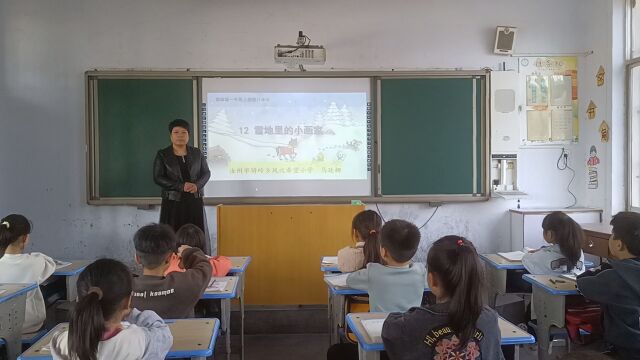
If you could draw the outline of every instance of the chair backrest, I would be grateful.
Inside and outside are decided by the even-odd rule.
[[[571,270],[569,266],[569,262],[567,258],[561,258],[551,262],[550,266],[553,271],[560,271],[567,272]],[[585,267],[582,261],[578,261],[576,265],[576,269],[581,270]]]
[[[369,300],[368,296],[348,296],[345,302],[345,314],[352,313],[358,313],[369,312],[370,310]],[[356,337],[353,332],[349,331],[348,327],[345,321],[345,336],[348,341],[352,343],[357,344],[358,342]]]

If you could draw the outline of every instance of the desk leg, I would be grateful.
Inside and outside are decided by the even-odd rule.
[[[538,355],[539,359],[549,359],[549,345],[550,347],[549,335],[551,326],[556,326],[562,328],[565,326],[565,297],[560,295],[554,295],[547,292],[543,289],[537,286],[533,286],[532,293],[534,310],[537,317],[537,327]]]
[[[191,357],[191,360],[206,360],[206,357]]]
[[[332,344],[340,343],[339,327],[344,329],[345,320],[345,316],[346,316],[344,307],[345,307],[345,295],[334,295],[334,304],[333,313],[334,317],[333,321],[334,325],[333,332],[334,330],[334,340],[335,340]]]
[[[334,345],[334,332],[333,315],[333,305],[334,300],[330,289],[328,287],[328,315],[329,333],[329,337],[330,345]]]
[[[365,351],[362,347],[358,346],[358,348],[359,360],[379,360],[380,358],[380,352],[376,351]]]
[[[65,277],[66,285],[66,291],[67,299],[65,300],[72,301],[77,301],[77,282],[79,275],[79,274],[75,275],[67,276]]]
[[[488,264],[485,264],[486,271],[490,289],[488,296],[488,304],[491,308],[495,308],[496,299],[499,294],[503,294],[506,292],[506,288],[507,270],[498,269]]]
[[[519,360],[519,357],[520,345],[514,345],[514,360]]]
[[[8,357],[11,360],[16,359],[21,353],[21,339],[22,327],[25,315],[26,299],[26,293],[25,295],[19,296],[0,304],[0,337],[5,339]]]
[[[231,344],[230,340],[231,336],[230,329],[230,315],[231,299],[221,299],[221,313],[222,317],[221,321],[222,329],[225,335],[226,349],[227,354],[231,354]]]
[[[244,332],[245,310],[245,304],[244,300],[245,284],[245,274],[246,273],[242,272],[239,277],[240,285],[240,292],[239,297],[241,317],[241,360],[244,360],[244,356],[245,338]]]

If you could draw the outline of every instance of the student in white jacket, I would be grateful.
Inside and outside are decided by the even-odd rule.
[[[127,267],[118,261],[110,259],[100,259],[88,266],[79,277],[77,285],[79,300],[74,311],[68,330],[55,334],[51,343],[51,351],[53,359],[68,360],[82,359],[103,360],[156,360],[165,358],[173,343],[172,335],[169,328],[155,312],[131,309],[132,277]]]
[[[0,283],[35,283],[39,284],[51,276],[56,267],[54,260],[42,253],[23,253],[26,245],[29,241],[29,235],[31,231],[31,222],[23,215],[11,214],[0,220],[0,265]],[[26,334],[38,331],[42,326],[46,318],[46,309],[42,294],[39,287],[27,293],[25,316],[22,332]]]
[[[522,261],[525,268],[529,273],[537,275],[557,275],[565,273],[572,273],[576,275],[580,275],[585,271],[584,260],[584,255],[582,251],[582,246],[584,239],[583,229],[570,217],[564,213],[558,211],[548,214],[543,220],[542,226],[544,238],[550,245],[528,253],[524,255]]]

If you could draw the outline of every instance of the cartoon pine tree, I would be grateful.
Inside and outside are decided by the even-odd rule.
[[[331,102],[327,111],[325,115],[325,119],[327,122],[336,123],[342,124],[344,120],[343,114],[342,113],[337,106],[335,102]]]
[[[346,105],[343,105],[341,109],[340,110],[342,114],[344,121],[346,124],[347,125],[352,125],[353,123],[352,114],[350,110],[348,109]]]
[[[228,134],[233,134],[234,132],[231,125],[230,121],[228,119],[225,108],[217,113],[215,117],[212,121],[208,123],[208,129],[207,129],[209,133]]]

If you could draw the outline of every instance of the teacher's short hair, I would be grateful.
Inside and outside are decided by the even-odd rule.
[[[170,122],[168,128],[170,134],[175,127],[180,127],[186,129],[189,133],[190,131],[190,125],[186,120],[182,119],[176,119]]]
[[[163,264],[171,253],[175,251],[176,247],[176,236],[172,228],[165,224],[157,224],[153,223],[142,227],[135,234],[133,240],[136,253],[143,267],[153,269],[158,267]]]

